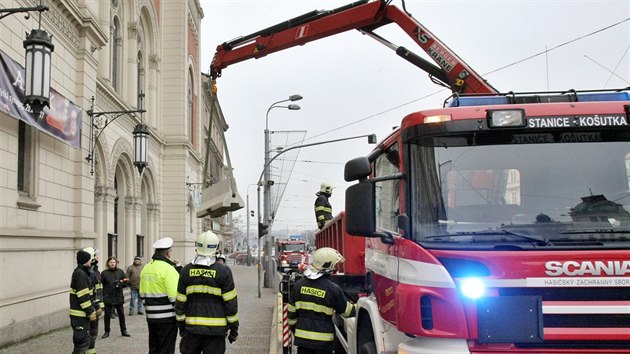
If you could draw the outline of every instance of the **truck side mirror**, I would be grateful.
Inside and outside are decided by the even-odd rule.
[[[346,232],[351,235],[358,236],[373,237],[376,229],[375,206],[375,188],[374,184],[366,181],[351,186],[346,189],[345,203],[346,207],[345,216],[346,214]]]
[[[344,179],[348,182],[358,180],[362,180],[368,177],[372,173],[370,163],[367,157],[359,157],[349,161],[345,164],[344,171]]]

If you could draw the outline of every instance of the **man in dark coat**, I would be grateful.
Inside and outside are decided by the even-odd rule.
[[[123,305],[124,301],[123,288],[129,285],[129,281],[123,270],[117,267],[118,263],[117,259],[114,257],[109,257],[106,264],[106,268],[101,274],[101,279],[103,286],[103,295],[105,306],[105,318],[104,322],[105,326],[105,331],[102,338],[107,338],[110,334],[110,325],[112,310],[115,307],[118,314],[121,335],[125,337],[130,337],[130,334],[127,332]]]

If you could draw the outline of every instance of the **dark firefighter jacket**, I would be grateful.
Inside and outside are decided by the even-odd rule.
[[[190,263],[181,270],[177,293],[177,299],[175,307],[177,321],[185,322],[186,331],[200,335],[219,336],[226,336],[228,328],[237,330],[239,325],[237,295],[232,274],[230,268],[222,264],[215,263],[210,266],[198,265]]]
[[[96,309],[92,299],[94,292],[94,285],[90,279],[89,268],[85,268],[83,265],[79,265],[73,272],[71,279],[69,299],[70,303],[70,309],[69,313],[71,317],[79,317],[86,318],[90,316]]]
[[[118,268],[112,269],[108,269],[103,270],[101,274],[101,278],[103,289],[103,293],[104,303],[107,305],[119,305],[124,304],[124,299],[123,288],[125,284],[120,282],[124,277],[125,279],[125,274],[123,270]]]
[[[147,322],[152,323],[175,323],[175,318],[174,305],[177,294],[177,287],[179,275],[175,268],[174,264],[166,257],[161,254],[156,252],[153,256],[153,260],[144,267],[141,273],[140,280],[140,295],[144,302]]]
[[[289,299],[288,312],[288,323],[294,328],[295,346],[307,348],[332,351],[334,347],[334,326],[331,318],[335,312],[344,317],[349,317],[354,315],[355,306],[347,300],[341,288],[330,279],[327,274],[316,280],[305,278],[296,281]]]
[[[105,304],[103,298],[103,285],[101,281],[101,278],[97,263],[93,261],[89,271],[90,279],[94,285],[94,293],[92,298],[95,308],[99,308],[104,311]]]
[[[332,213],[332,209],[331,205],[329,201],[330,194],[321,192],[316,193],[317,198],[314,204],[314,207],[317,224],[320,230],[323,228],[325,224],[333,218]]]

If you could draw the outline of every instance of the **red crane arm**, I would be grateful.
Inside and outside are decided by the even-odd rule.
[[[453,92],[466,93],[494,93],[498,92],[435,36],[410,15],[396,7],[383,0],[371,1],[361,0],[333,10],[313,11],[249,35],[226,42],[218,46],[211,65],[211,75],[213,79],[221,76],[221,70],[228,66],[248,59],[265,57],[265,55],[354,29],[361,31],[393,49],[401,57],[424,70],[436,79],[450,87]],[[394,22],[416,42],[439,66],[432,64],[405,48],[396,46],[372,32],[375,28]]]

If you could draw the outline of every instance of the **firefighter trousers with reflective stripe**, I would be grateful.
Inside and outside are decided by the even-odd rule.
[[[97,318],[97,320],[89,322],[90,326],[90,339],[89,348],[86,354],[92,354],[96,353],[95,345],[98,334],[99,321]]]
[[[88,349],[90,345],[90,324],[88,318],[71,316],[71,326],[73,330],[73,342],[74,346],[72,354],[86,354]]]

